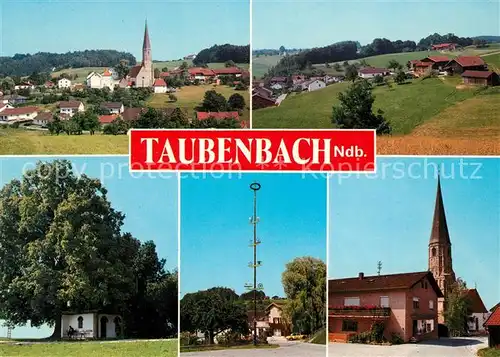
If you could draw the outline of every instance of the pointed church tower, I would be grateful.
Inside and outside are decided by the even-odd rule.
[[[153,59],[152,61],[151,45],[148,30],[147,21],[146,19],[145,26],[142,56],[142,65],[145,71],[148,75],[147,84],[146,86],[150,86],[153,84],[154,78]]]
[[[428,259],[429,269],[432,273],[445,297],[438,299],[438,323],[444,323],[443,311],[444,311],[447,293],[450,287],[456,280],[455,274],[453,270],[452,263],[451,245],[443,201],[441,188],[440,177],[438,176],[436,199],[430,239],[429,244],[429,257]]]

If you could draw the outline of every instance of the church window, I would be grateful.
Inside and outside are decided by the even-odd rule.
[[[79,316],[77,320],[78,322],[78,328],[81,329],[83,328],[83,317],[81,316]]]
[[[432,253],[432,257],[435,257],[436,255],[436,249],[434,246],[431,251]]]

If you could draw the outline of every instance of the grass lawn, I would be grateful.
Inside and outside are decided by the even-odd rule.
[[[500,88],[490,88],[482,91],[475,88],[456,89],[460,78],[450,77],[442,79],[415,80],[405,85],[394,85],[390,88],[383,86],[374,89],[375,100],[374,108],[384,110],[384,115],[393,128],[393,137],[378,138],[377,143],[379,154],[499,154],[500,148],[496,143],[500,134],[500,122],[497,117],[500,107]],[[292,95],[283,101],[280,107],[257,110],[253,114],[253,128],[334,128],[331,122],[332,106],[338,104],[338,93],[345,90],[349,83],[339,83],[315,92]]]
[[[478,351],[478,356],[483,357],[500,357],[500,349],[486,348],[485,348]]]
[[[160,356],[165,357],[172,357],[177,356],[178,344],[178,340],[160,340],[156,341],[134,341],[100,342],[64,342],[23,344],[19,345],[4,343],[0,343],[0,356],[5,357],[17,356],[28,357],[38,357],[42,356],[59,357],[99,357],[103,356],[110,357],[120,357],[124,356],[131,357],[156,357]]]
[[[216,345],[210,345],[188,346],[181,346],[181,352],[190,352],[209,351],[216,350],[239,349],[266,349],[279,348],[279,345],[271,344],[265,344],[254,346],[253,344],[233,346],[226,346],[220,345],[214,344]]]
[[[482,57],[483,59],[487,64],[490,70],[492,70],[496,72],[500,72],[500,52],[491,54],[483,55]]]
[[[168,103],[168,94],[154,94],[147,104],[147,105],[155,108],[174,107],[179,107],[188,109],[190,111],[194,111],[194,108],[198,106],[203,100],[205,92],[210,90],[214,90],[223,95],[228,99],[232,94],[237,93],[241,94],[243,96],[248,108],[250,99],[250,91],[238,91],[231,87],[222,85],[218,86],[210,85],[192,85],[190,86],[185,86],[179,89],[175,94],[177,98],[177,102]],[[242,116],[243,120],[249,120],[249,109],[246,109]]]
[[[70,135],[62,134],[58,136],[48,134],[48,132],[20,129],[0,129],[0,155],[54,154],[128,154],[128,135]]]
[[[256,78],[260,78],[265,75],[270,68],[278,63],[282,56],[276,55],[272,55],[266,56],[262,55],[257,57],[255,55],[252,59],[252,75],[256,77]]]

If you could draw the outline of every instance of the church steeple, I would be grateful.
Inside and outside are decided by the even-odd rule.
[[[451,245],[445,213],[440,180],[440,176],[438,174],[438,179],[434,213],[431,234],[429,243],[434,243],[449,244]]]
[[[151,46],[148,30],[147,21],[146,19],[145,23],[145,27],[143,45],[143,56],[142,63],[144,67],[152,65]]]

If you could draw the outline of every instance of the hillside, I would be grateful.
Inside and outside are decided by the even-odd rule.
[[[228,61],[232,61],[236,63],[250,63],[250,45],[242,46],[227,44],[223,45],[215,45],[209,48],[205,48],[197,54],[193,61],[193,64],[198,65],[210,63],[224,63]]]
[[[392,152],[385,150],[384,154],[415,154],[415,152],[403,152],[405,140],[415,136],[432,138],[434,146],[438,145],[442,138],[457,140],[472,140],[483,143],[477,154],[500,152],[496,142],[500,133],[500,123],[497,116],[500,111],[500,87],[485,89],[459,87],[461,80],[458,76],[440,79],[415,80],[408,84],[399,86],[393,84],[391,88],[385,87],[376,87],[373,91],[375,98],[374,109],[381,109],[393,128],[393,138],[399,139],[398,146],[391,147]],[[253,128],[333,128],[331,121],[332,107],[339,104],[338,95],[348,87],[349,83],[338,83],[314,92],[290,95],[279,107],[253,111]],[[473,143],[469,142],[469,154],[475,150]],[[378,145],[385,140],[387,142],[391,138],[380,138]],[[423,146],[418,149],[424,151],[429,148]],[[444,148],[435,151],[444,154]],[[453,152],[453,147],[445,149]],[[384,151],[383,145],[379,148]],[[419,144],[417,138],[415,144]]]
[[[130,53],[111,50],[86,50],[84,51],[75,51],[62,54],[43,52],[32,54],[17,54],[12,57],[0,57],[0,75],[7,76],[27,76],[35,72],[52,72],[53,69],[95,67],[112,67],[119,63],[123,59],[128,60],[130,65],[136,65],[136,58]]]

